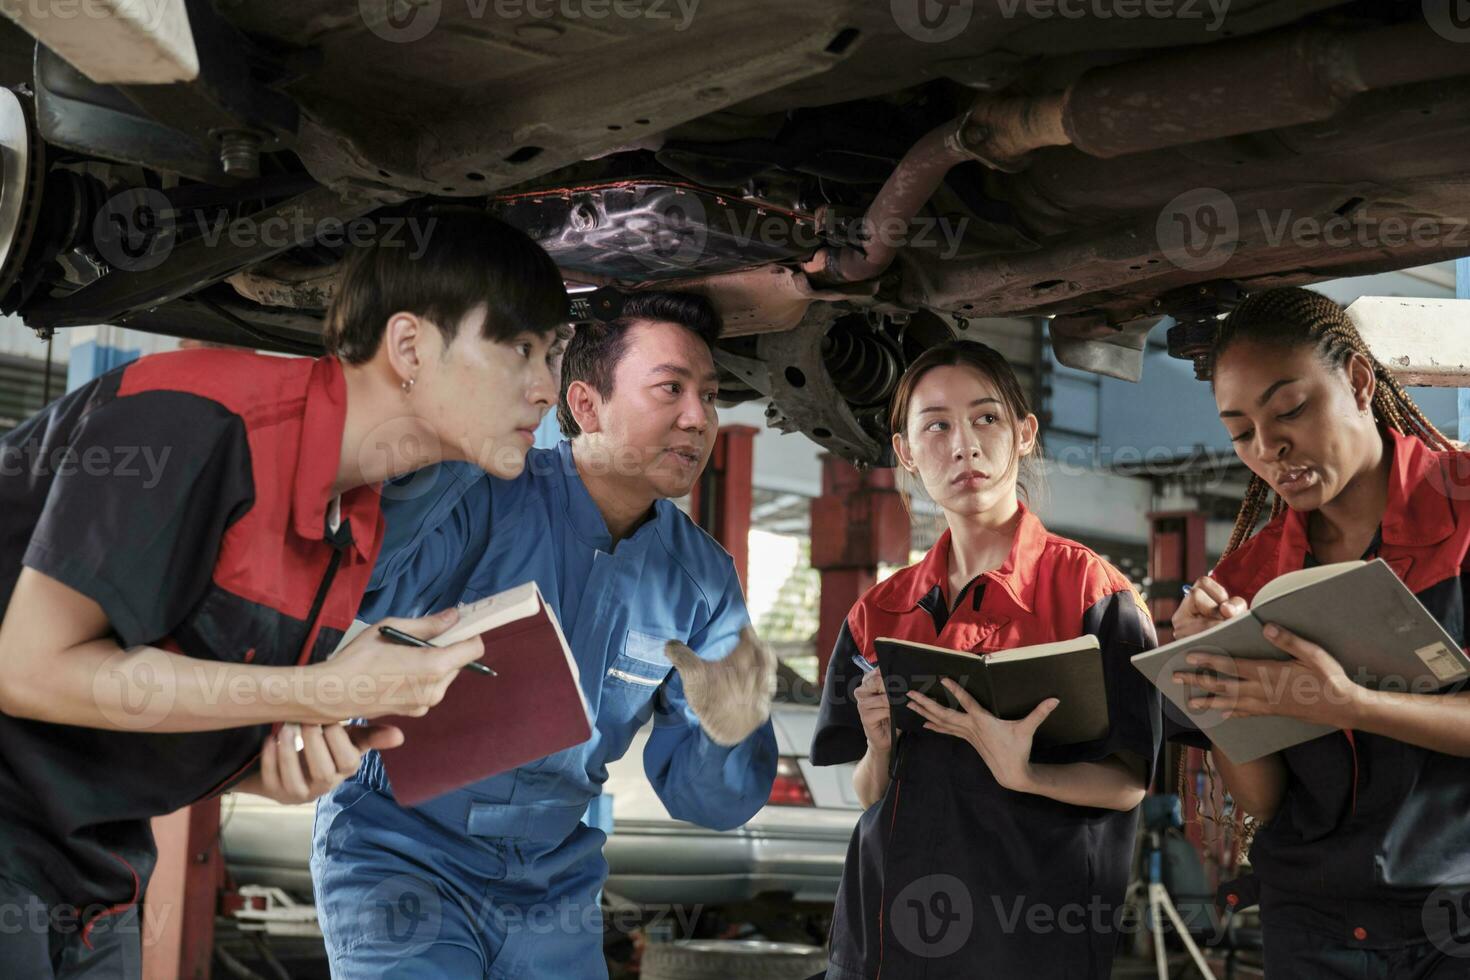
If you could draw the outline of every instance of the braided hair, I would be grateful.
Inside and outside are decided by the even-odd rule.
[[[1416,437],[1432,448],[1441,451],[1454,449],[1454,444],[1432,424],[1393,375],[1373,355],[1342,307],[1324,295],[1295,286],[1267,290],[1247,297],[1221,323],[1206,359],[1212,378],[1220,356],[1234,344],[1243,340],[1289,348],[1313,344],[1318,354],[1334,369],[1343,369],[1354,354],[1361,354],[1372,367],[1376,383],[1372,401],[1373,416],[1382,425],[1401,434]],[[1224,554],[1229,555],[1251,536],[1270,500],[1268,522],[1286,510],[1283,499],[1273,494],[1265,480],[1252,474]],[[1232,822],[1237,849],[1247,849],[1257,827],[1238,808]],[[1181,752],[1178,770],[1178,790],[1182,798],[1187,784],[1186,757]],[[1213,796],[1213,778],[1207,770],[1208,794]],[[1196,799],[1196,815],[1204,816],[1202,800]]]
[[[1291,348],[1313,343],[1321,357],[1333,368],[1343,368],[1354,354],[1361,354],[1372,367],[1376,381],[1372,404],[1375,419],[1395,432],[1416,437],[1435,450],[1453,450],[1453,444],[1429,420],[1389,370],[1375,358],[1342,307],[1324,295],[1301,288],[1287,287],[1268,290],[1249,296],[1227,316],[1219,328],[1207,359],[1212,377],[1220,355],[1237,341],[1248,340]],[[1234,551],[1252,534],[1269,497],[1271,503],[1268,521],[1284,511],[1285,505],[1260,476],[1251,476],[1225,555]]]

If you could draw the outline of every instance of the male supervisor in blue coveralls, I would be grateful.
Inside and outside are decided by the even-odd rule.
[[[579,327],[565,354],[558,419],[570,439],[553,450],[532,450],[521,478],[501,482],[470,466],[442,466],[385,492],[387,538],[360,616],[372,619],[468,602],[534,578],[564,626],[595,721],[592,738],[579,746],[409,809],[396,804],[376,755],[319,804],[311,868],[334,977],[606,979],[598,896],[606,874],[603,833],[583,821],[589,804],[639,728],[654,716],[643,762],[651,783],[672,816],[718,830],[741,826],[768,800],[778,758],[769,714],[776,662],[754,637],[731,558],[668,500],[688,493],[708,459],[717,430],[712,346],[721,324],[706,300],[689,294],[647,293],[630,296],[612,318]],[[495,718],[485,718],[485,737],[494,737]]]

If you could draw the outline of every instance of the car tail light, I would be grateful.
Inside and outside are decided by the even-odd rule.
[[[769,805],[800,806],[815,806],[814,801],[801,770],[798,759],[794,757],[784,756],[779,758],[776,775],[768,801]]]

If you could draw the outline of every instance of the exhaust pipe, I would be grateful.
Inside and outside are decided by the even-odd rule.
[[[859,245],[824,248],[802,266],[806,274],[827,282],[852,282],[880,276],[892,264],[901,233],[955,165],[972,159],[1006,173],[1023,169],[1030,153],[1043,147],[1070,145],[1091,156],[1107,158],[1320,121],[1334,116],[1354,95],[1373,90],[1470,74],[1465,48],[1418,21],[1383,29],[1352,34],[1309,29],[1246,39],[1089,71],[1062,92],[1038,96],[996,96],[983,92],[964,115],[929,132],[904,156],[876,196],[859,226]]]

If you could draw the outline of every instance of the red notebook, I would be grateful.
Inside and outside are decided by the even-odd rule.
[[[479,662],[497,671],[496,677],[465,669],[449,687],[442,701],[422,717],[389,716],[375,721],[397,725],[406,733],[404,745],[381,753],[395,798],[404,806],[413,806],[450,791],[580,744],[591,736],[590,711],[582,692],[577,666],[559,624],[533,581],[461,608],[461,620],[433,642],[440,647],[481,634],[485,651]]]

